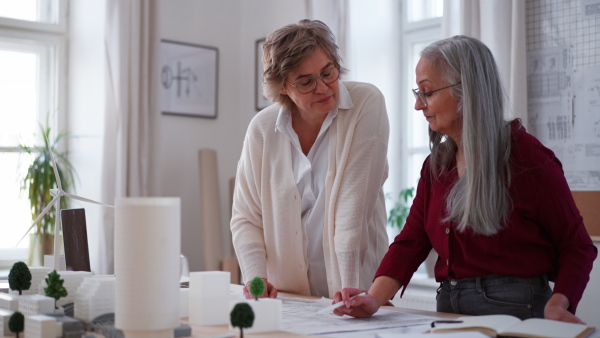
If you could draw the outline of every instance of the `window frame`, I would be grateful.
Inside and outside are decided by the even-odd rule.
[[[40,84],[49,84],[50,88],[46,89],[37,113],[38,121],[43,121],[48,113],[51,113],[49,122],[53,130],[57,132],[63,132],[67,130],[67,113],[66,104],[67,76],[67,12],[68,0],[59,0],[52,4],[58,10],[56,23],[47,23],[0,17],[0,40],[34,46],[44,46],[49,47],[45,72],[40,72]],[[0,270],[8,269],[14,262],[27,259],[29,248],[0,248]],[[22,149],[17,146],[0,146],[0,153],[23,153]],[[61,151],[66,151],[66,144],[60,144]],[[5,271],[0,271],[0,279],[4,279]],[[41,143],[41,138],[36,140],[36,144]],[[36,132],[36,138],[41,136]]]
[[[401,144],[401,163],[403,168],[412,168],[409,159],[411,155],[418,153],[429,153],[429,147],[411,147],[411,140],[413,139],[412,118],[417,117],[419,113],[413,109],[405,111],[405,107],[408,107],[408,103],[414,104],[414,97],[410,91],[417,85],[409,83],[409,79],[414,79],[414,69],[410,62],[410,57],[412,50],[411,45],[420,42],[435,41],[430,36],[436,36],[439,40],[441,36],[442,17],[433,18],[415,22],[408,22],[408,3],[404,0],[402,6],[401,42],[404,58],[402,59],[401,74],[401,79],[407,79],[400,84],[402,98],[402,102],[406,102],[406,106],[402,108],[401,121],[403,130]],[[411,170],[403,170],[401,182],[402,187],[416,187],[417,181],[411,182]]]

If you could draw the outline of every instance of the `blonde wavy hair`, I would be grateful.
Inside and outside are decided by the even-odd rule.
[[[263,90],[265,97],[289,111],[294,111],[296,106],[289,96],[281,94],[280,90],[284,85],[286,77],[308,57],[320,49],[334,62],[335,66],[340,66],[342,61],[338,52],[339,48],[335,42],[335,37],[327,25],[321,21],[304,19],[295,24],[286,25],[268,35],[263,46],[263,63],[264,67],[263,78],[264,85]],[[342,67],[341,72],[346,72]]]

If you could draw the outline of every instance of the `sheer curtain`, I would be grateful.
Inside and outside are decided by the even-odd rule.
[[[343,59],[345,64],[349,63],[348,56],[348,18],[349,14],[348,9],[349,7],[348,0],[306,0],[306,6],[307,18],[314,20],[319,20],[327,24],[336,38],[336,42],[339,48],[340,55]]]
[[[444,15],[442,21],[442,37],[446,38],[459,34],[471,36],[479,39],[489,47],[495,56],[503,81],[504,86],[509,99],[510,109],[508,118],[520,118],[527,127],[526,47],[525,34],[525,1],[519,0],[444,0]]]
[[[149,195],[149,168],[152,145],[150,137],[154,119],[158,114],[158,71],[159,53],[158,4],[156,0],[141,1],[135,0],[107,0],[105,33],[106,103],[102,177],[102,201],[113,201],[117,197],[137,197]],[[114,270],[114,210],[108,208],[103,214],[102,228],[100,232],[99,274],[112,274]]]

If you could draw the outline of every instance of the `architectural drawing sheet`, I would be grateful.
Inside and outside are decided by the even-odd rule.
[[[282,330],[296,333],[310,335],[327,335],[360,331],[365,331],[377,329],[380,333],[382,329],[389,328],[399,328],[404,327],[429,325],[432,321],[440,318],[413,314],[405,313],[381,309],[372,317],[363,319],[352,318],[347,316],[341,317],[334,315],[333,313],[316,315],[317,311],[331,304],[331,300],[321,299],[307,299],[283,297],[277,297],[282,300]]]
[[[600,16],[593,10],[599,1],[585,1],[547,0],[540,2],[527,1],[527,38],[528,130],[556,154],[562,164],[569,187],[574,191],[600,191]]]
[[[583,71],[574,71],[569,47],[555,47],[528,53],[528,80],[529,110],[528,114],[530,131],[546,146],[553,150],[562,163],[566,178],[571,190],[600,190],[600,66],[590,67]]]

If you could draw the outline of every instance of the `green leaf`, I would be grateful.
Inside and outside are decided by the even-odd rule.
[[[401,190],[398,196],[393,207],[389,210],[388,224],[393,228],[395,227],[401,229],[403,227],[410,210],[410,207],[412,203],[412,199],[414,192],[414,187]],[[388,199],[391,199],[388,194]]]

